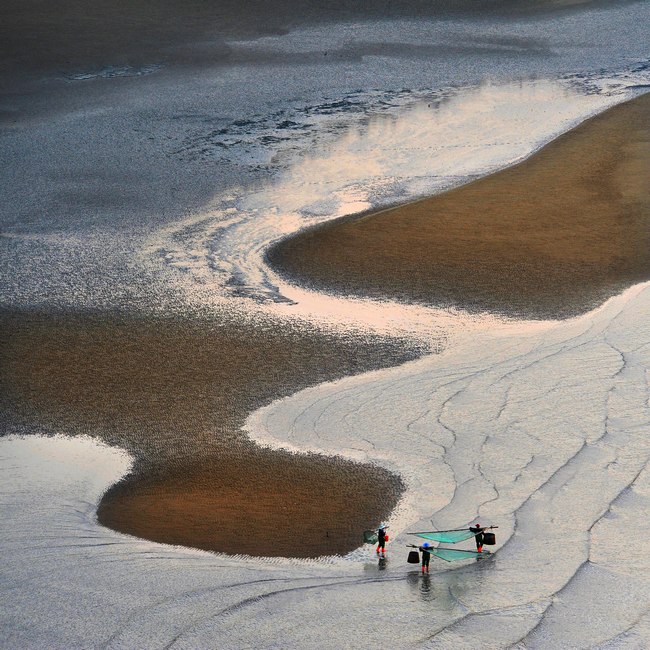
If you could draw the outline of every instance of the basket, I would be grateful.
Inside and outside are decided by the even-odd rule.
[[[378,537],[376,531],[372,530],[366,530],[363,534],[364,543],[369,544],[376,544],[378,540]]]

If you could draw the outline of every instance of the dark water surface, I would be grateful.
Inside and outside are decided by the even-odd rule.
[[[467,0],[382,0],[370,3],[362,0],[348,0],[336,2],[306,2],[299,0],[268,2],[264,0],[228,1],[191,0],[187,2],[160,0],[153,2],[122,0],[104,0],[90,3],[74,0],[53,3],[46,0],[9,0],[4,2],[0,17],[0,54],[3,72],[11,74],[12,70],[36,70],[78,64],[102,65],[107,58],[132,65],[146,63],[148,58],[169,57],[170,48],[188,45],[201,40],[215,39],[217,45],[208,56],[212,60],[228,60],[228,47],[219,47],[218,42],[226,38],[254,38],[269,34],[280,34],[302,26],[315,26],[348,21],[411,19],[435,19],[452,15],[481,17],[496,15],[506,20],[539,13],[560,12],[586,7],[620,5],[624,3],[587,0],[569,2],[546,0],[485,0],[478,2]]]

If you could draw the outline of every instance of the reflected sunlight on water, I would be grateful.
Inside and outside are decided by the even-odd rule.
[[[639,82],[636,76],[619,80],[599,79],[600,91],[593,92],[594,79],[589,80],[588,93],[584,80],[533,80],[507,84],[487,84],[418,98],[410,105],[397,107],[393,113],[367,114],[359,121],[357,112],[345,134],[321,139],[318,148],[304,148],[287,168],[281,167],[272,181],[256,189],[214,198],[213,210],[162,231],[151,242],[147,252],[174,271],[173,280],[183,286],[190,299],[206,304],[223,304],[241,298],[239,309],[267,311],[282,317],[306,319],[327,325],[438,339],[452,327],[475,329],[496,322],[494,316],[465,314],[460,310],[444,310],[315,293],[287,282],[265,264],[264,254],[269,245],[301,229],[345,215],[384,208],[445,190],[526,158],[556,136],[587,117],[631,97],[634,91],[625,89]]]

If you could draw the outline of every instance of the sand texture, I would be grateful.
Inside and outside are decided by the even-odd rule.
[[[129,450],[137,459],[132,474],[107,492],[99,508],[99,521],[115,529],[153,540],[231,553],[308,557],[344,553],[359,546],[363,529],[374,526],[394,508],[403,488],[400,479],[382,469],[341,460],[260,449],[239,430],[247,414],[256,407],[307,385],[406,360],[414,355],[398,344],[370,338],[348,338],[284,329],[261,322],[256,327],[223,322],[182,323],[171,320],[141,320],[108,314],[94,316],[14,313],[2,315],[2,408],[7,430],[40,430],[89,434]]]
[[[537,318],[568,317],[585,311],[626,287],[650,276],[650,97],[646,94],[583,123],[520,164],[441,195],[374,214],[338,220],[297,235],[275,246],[268,255],[270,262],[286,275],[316,288],[406,301]]]
[[[394,508],[403,489],[399,478],[380,468],[333,459],[260,449],[240,431],[250,411],[306,386],[378,367],[397,365],[415,355],[402,341],[326,334],[304,326],[268,321],[238,322],[226,313],[200,322],[135,317],[114,313],[5,312],[1,316],[2,410],[7,432],[73,432],[92,435],[129,450],[136,460],[132,474],[108,491],[99,507],[99,520],[114,529],[158,541],[232,553],[308,557],[348,552],[359,545],[361,530],[374,526]],[[345,219],[292,238],[275,248],[269,257],[286,271],[320,287],[415,301],[538,316],[560,316],[583,310],[625,285],[648,277],[648,95],[606,112],[565,135],[522,164],[442,195],[370,216]]]

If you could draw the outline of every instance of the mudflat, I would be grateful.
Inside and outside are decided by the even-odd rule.
[[[140,317],[123,313],[49,311],[0,312],[0,403],[5,431],[90,434],[131,451],[136,461],[130,475],[106,492],[97,512],[102,524],[151,540],[237,554],[308,557],[348,552],[359,545],[361,530],[375,526],[394,509],[403,488],[399,478],[378,467],[314,455],[299,455],[259,448],[240,429],[251,410],[304,387],[373,368],[397,365],[417,354],[400,340],[328,334],[303,324],[242,320],[226,313],[203,319]],[[552,143],[521,164],[442,195],[372,215],[344,219],[298,235],[276,246],[268,257],[285,272],[319,288],[537,317],[559,317],[583,311],[621,288],[649,276],[649,95],[645,95],[597,116]]]
[[[162,542],[236,554],[306,557],[341,554],[360,546],[362,530],[375,526],[394,509],[403,488],[399,478],[380,468],[335,458],[268,450],[253,443],[240,428],[248,413],[259,406],[308,385],[412,358],[414,354],[397,341],[323,334],[306,328],[281,328],[276,322],[236,323],[226,317],[209,321],[143,318],[108,313],[92,314],[6,312],[1,315],[0,360],[4,369],[0,383],[0,402],[6,431],[89,434],[130,451],[136,460],[132,472],[105,494],[97,512],[101,523],[119,531]]]
[[[487,311],[529,318],[563,318],[583,313],[631,284],[650,279],[650,93],[603,112],[555,140],[524,162],[446,193],[381,212],[338,220],[299,234],[276,245],[268,254],[269,262],[286,275],[318,289],[443,306],[457,306],[474,311]]]

